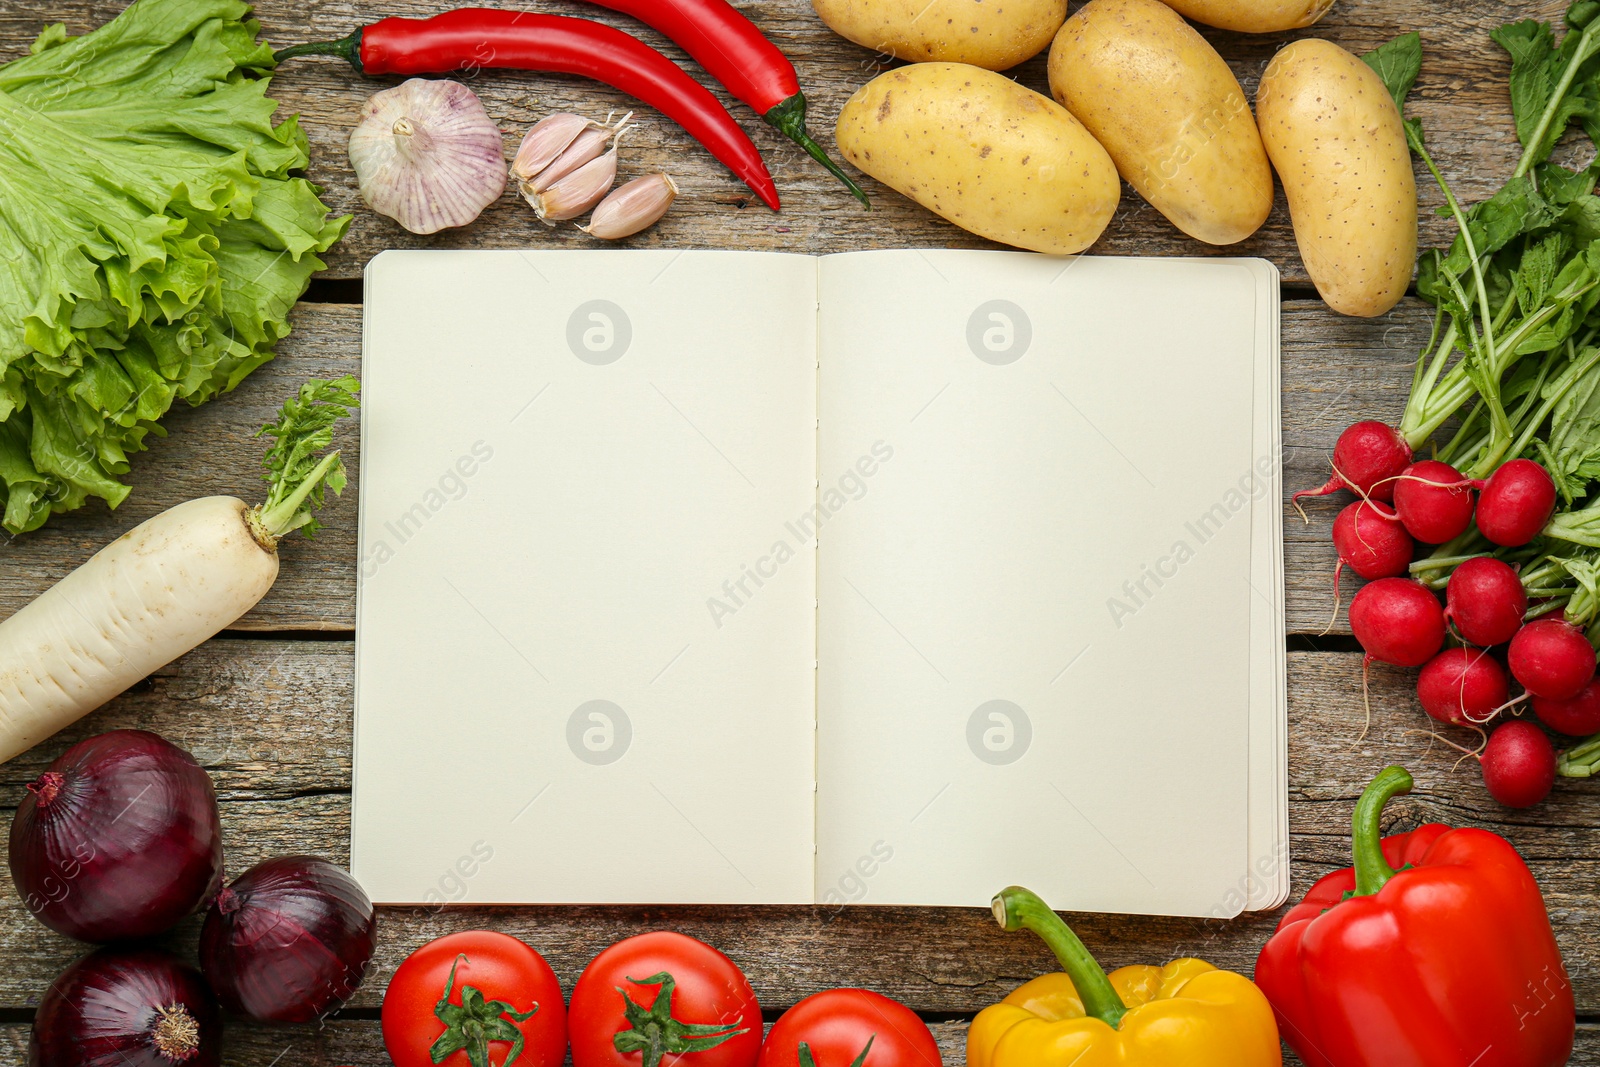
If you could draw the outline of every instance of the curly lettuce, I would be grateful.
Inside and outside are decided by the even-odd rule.
[[[114,508],[126,498],[129,460],[178,399],[195,406],[229,390],[273,356],[274,345],[289,332],[288,313],[351,220],[330,218],[315,186],[293,174],[308,164],[308,145],[295,117],[274,125],[275,102],[267,96],[272,54],[240,0],[140,0],[93,33],[72,39],[59,24],[44,31],[27,56],[0,66],[0,522],[12,533],[26,532],[96,496]]]

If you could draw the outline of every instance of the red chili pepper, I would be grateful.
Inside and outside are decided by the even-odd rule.
[[[1502,838],[1485,830],[1431,824],[1379,841],[1379,816],[1386,800],[1411,790],[1412,778],[1403,768],[1389,767],[1372,780],[1356,806],[1352,847],[1355,866],[1324,876],[1284,918],[1258,959],[1255,980],[1276,1010],[1282,1035],[1309,1067],[1557,1067],[1568,1062],[1575,1035],[1574,995],[1536,882],[1515,849]]]
[[[867,196],[809,135],[806,124],[807,101],[800,88],[797,72],[789,58],[765,37],[752,21],[725,0],[590,0],[595,4],[632,16],[674,41],[732,94],[753,109],[838,178],[863,205],[870,206]]]
[[[773,211],[780,209],[776,187],[756,147],[718,100],[666,56],[626,33],[606,25],[577,18],[481,8],[462,8],[425,19],[387,18],[359,29],[341,40],[296,45],[275,53],[278,61],[302,55],[339,55],[363,73],[413,75],[490,68],[504,68],[576,74],[603,82],[646,102],[677,122],[748,185]]]

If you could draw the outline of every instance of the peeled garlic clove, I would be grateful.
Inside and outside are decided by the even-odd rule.
[[[588,227],[582,227],[592,236],[607,240],[616,240],[636,234],[654,224],[664,216],[679,191],[669,175],[657,172],[634,179],[611,191],[595,208]]]
[[[427,234],[469,223],[504,192],[507,181],[501,135],[474,92],[458,82],[447,80],[413,79],[370,96],[349,141],[349,156],[364,200],[373,210],[390,217],[412,233]]]
[[[510,169],[511,176],[522,182],[530,181],[559,157],[581,133],[590,128],[600,128],[600,124],[572,113],[555,113],[541,120],[529,129],[523,138]]]
[[[591,209],[605,197],[615,181],[617,166],[617,152],[614,146],[609,152],[587,163],[534,196],[530,200],[539,218],[548,223],[576,218]]]
[[[622,135],[631,128],[627,124],[633,113],[628,111],[612,126],[609,113],[605,124],[595,124],[580,133],[566,149],[548,166],[533,178],[520,182],[520,190],[531,205],[535,202],[533,196],[600,156],[606,151],[608,140],[612,149],[617,146]]]

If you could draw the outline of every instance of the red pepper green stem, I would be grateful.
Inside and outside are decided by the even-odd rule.
[[[1088,1016],[1100,1019],[1115,1030],[1128,1009],[1110,982],[1105,972],[1075,933],[1042,899],[1027,889],[1011,886],[994,896],[991,907],[997,923],[1008,932],[1026,928],[1041,938],[1056,956],[1063,970],[1070,977]]]
[[[1356,804],[1352,822],[1352,848],[1355,876],[1354,896],[1369,896],[1377,893],[1396,872],[1388,863],[1383,853],[1380,819],[1384,806],[1393,797],[1411,792],[1415,782],[1409,772],[1398,766],[1389,766],[1380,772],[1366,788]]]
[[[802,93],[797,92],[766,111],[762,118],[796,143],[844,184],[854,197],[870,210],[870,203],[865,193],[859,187],[809,134],[806,123],[806,99]]]
[[[360,57],[360,49],[362,32],[359,28],[348,36],[335,40],[311,42],[290,46],[274,52],[274,63],[281,63],[285,60],[302,56],[335,56],[343,58],[351,64],[357,73],[364,73]]]

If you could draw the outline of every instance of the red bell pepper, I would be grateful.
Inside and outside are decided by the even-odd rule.
[[[1414,780],[1402,767],[1387,767],[1365,790],[1354,811],[1352,852],[1355,866],[1324,876],[1286,916],[1258,959],[1255,980],[1274,1007],[1282,1035],[1309,1067],[1557,1067],[1568,1062],[1576,1032],[1574,997],[1538,886],[1521,857],[1506,840],[1486,830],[1430,824],[1380,840],[1379,816],[1388,799],[1411,790]]]

